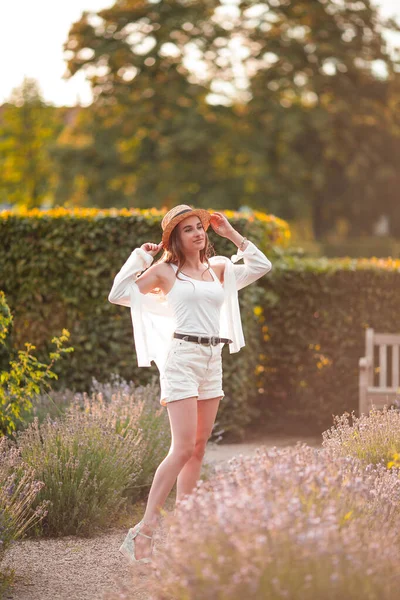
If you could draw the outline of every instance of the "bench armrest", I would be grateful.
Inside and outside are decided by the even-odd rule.
[[[371,362],[367,357],[363,357],[359,359],[359,368],[365,370],[366,370],[372,367]]]

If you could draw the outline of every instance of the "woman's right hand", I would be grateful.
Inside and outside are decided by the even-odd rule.
[[[159,244],[150,243],[146,243],[141,246],[142,249],[149,254],[154,257],[161,249],[163,245],[161,241]]]

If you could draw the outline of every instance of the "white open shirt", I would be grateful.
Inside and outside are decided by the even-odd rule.
[[[164,294],[142,294],[135,280],[154,260],[152,256],[141,248],[136,248],[129,257],[115,277],[108,299],[112,303],[130,307],[137,360],[139,367],[151,366],[151,361],[155,361],[160,373],[163,369],[168,349],[175,330],[175,321],[173,313]],[[224,281],[223,285],[225,296],[220,315],[220,327],[219,336],[233,340],[229,345],[230,353],[238,352],[245,344],[241,320],[238,296],[238,291],[258,279],[271,270],[272,265],[268,258],[257,248],[253,242],[248,241],[247,247],[229,258],[221,256],[215,256],[208,259],[212,268],[221,262],[225,263]],[[244,264],[239,265],[233,264],[243,258]]]

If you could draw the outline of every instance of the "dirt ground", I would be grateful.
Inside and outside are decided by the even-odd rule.
[[[15,571],[15,581],[12,589],[4,598],[15,600],[105,600],[114,596],[113,592],[119,589],[118,582],[129,581],[132,568],[118,551],[127,531],[127,526],[110,529],[91,538],[81,538],[74,536],[69,536],[58,539],[24,540],[16,542],[6,555],[1,568],[12,567]],[[269,447],[295,445],[299,439],[291,436],[270,436],[238,444],[208,444],[204,462],[213,465],[222,463],[237,455],[250,456],[260,445]],[[321,445],[321,438],[300,438],[310,446],[317,447]],[[174,500],[171,493],[165,506],[166,510],[173,510]],[[162,545],[164,534],[161,530],[158,536],[158,543]],[[137,600],[146,600],[144,595],[136,595]],[[137,522],[143,516],[139,514],[133,522]],[[157,537],[154,546],[157,548]]]
[[[218,463],[228,460],[236,455],[250,456],[254,453],[256,448],[263,446],[272,447],[276,446],[279,447],[296,445],[297,441],[304,442],[313,447],[320,447],[322,442],[322,437],[305,437],[299,438],[294,436],[276,435],[265,438],[260,436],[251,441],[237,444],[221,444],[209,443],[206,451],[205,460],[211,463]]]

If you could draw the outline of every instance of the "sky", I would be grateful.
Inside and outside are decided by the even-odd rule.
[[[114,4],[114,0],[68,0],[64,3],[53,0],[9,0],[0,7],[1,20],[3,24],[0,40],[0,105],[8,99],[13,89],[21,84],[24,77],[31,77],[38,81],[44,100],[55,105],[73,106],[78,102],[85,105],[89,105],[92,99],[89,83],[85,79],[84,73],[80,72],[68,80],[63,78],[66,68],[63,52],[63,44],[67,39],[69,30],[73,22],[79,20],[83,11],[97,11]],[[375,0],[374,4],[379,5],[384,16],[395,16],[400,23],[400,0]]]

